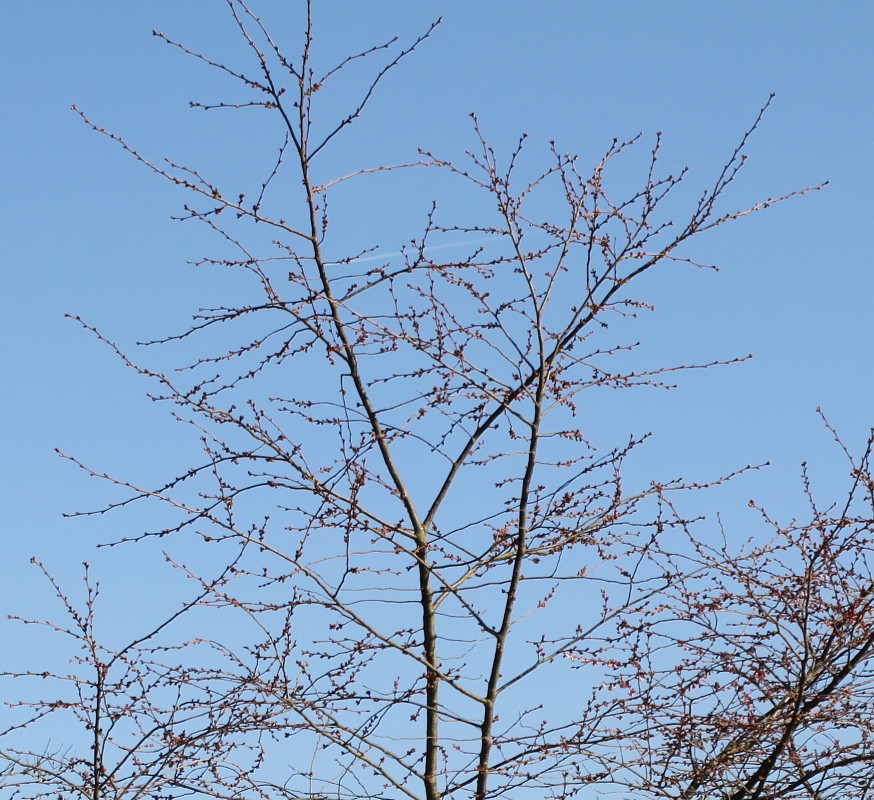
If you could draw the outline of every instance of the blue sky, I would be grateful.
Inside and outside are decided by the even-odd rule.
[[[749,163],[730,196],[738,207],[826,180],[829,186],[701,238],[697,253],[723,268],[718,274],[673,268],[650,288],[658,311],[641,322],[645,358],[672,363],[755,354],[751,363],[685,376],[676,392],[624,398],[603,412],[605,430],[653,430],[657,439],[640,469],[665,468],[673,474],[706,479],[751,462],[771,460],[774,466],[711,501],[729,513],[750,495],[787,516],[797,507],[799,463],[809,459],[826,495],[839,491],[847,471],[814,412],[819,404],[852,447],[860,445],[874,421],[872,353],[874,342],[874,228],[871,224],[874,124],[874,11],[868,2],[812,3],[590,2],[339,2],[317,3],[322,44],[334,55],[397,33],[409,38],[442,13],[446,21],[418,53],[391,76],[359,125],[341,144],[336,167],[413,159],[418,146],[457,156],[474,143],[467,114],[474,110],[496,148],[509,148],[522,130],[530,134],[532,163],[545,160],[547,140],[593,164],[612,139],[664,131],[666,166],[691,166],[690,187],[706,186],[772,91],[777,96],[751,146]],[[233,179],[275,146],[257,122],[198,114],[187,109],[187,100],[218,97],[228,86],[149,35],[153,28],[212,53],[236,52],[237,46],[219,0],[69,3],[64,0],[12,0],[6,9],[3,37],[2,224],[4,275],[2,307],[4,559],[0,565],[0,609],[38,615],[47,593],[26,561],[35,554],[64,576],[93,555],[92,543],[114,535],[112,518],[64,522],[61,512],[100,505],[109,491],[54,455],[57,446],[100,469],[156,479],[195,451],[144,393],[147,387],[63,314],[77,314],[125,344],[178,329],[192,309],[218,300],[236,285],[231,277],[210,277],[184,265],[216,245],[204,232],[170,221],[182,198],[87,128],[69,108],[71,102],[154,157],[215,164]],[[407,195],[367,198],[385,207],[385,239],[350,225],[350,240],[392,252],[410,235],[401,225],[428,205],[410,181]],[[148,588],[144,571],[114,559],[109,589]],[[285,2],[255,3],[275,30],[295,41]],[[616,179],[634,184],[634,162]],[[228,139],[220,140],[213,126],[228,122]]]

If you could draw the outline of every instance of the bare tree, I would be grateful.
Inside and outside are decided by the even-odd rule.
[[[741,542],[729,531],[718,545],[716,522],[685,517],[682,496],[733,477],[694,483],[667,477],[634,485],[622,470],[646,437],[633,435],[606,448],[595,442],[584,399],[601,390],[667,386],[672,373],[732,362],[636,367],[622,338],[646,303],[638,279],[674,262],[703,268],[688,246],[698,235],[786,198],[773,198],[742,209],[724,208],[724,195],[741,168],[760,113],[711,183],[681,215],[674,195],[687,173],[664,174],[656,136],[639,190],[616,197],[608,186],[612,168],[641,143],[614,141],[591,170],[552,146],[544,170],[526,177],[524,142],[501,158],[472,119],[475,146],[462,163],[424,150],[408,162],[335,173],[329,155],[364,111],[385,76],[430,37],[437,23],[406,47],[391,40],[319,70],[310,4],[301,51],[289,58],[245,2],[226,1],[251,58],[240,68],[155,34],[227,77],[250,98],[191,105],[204,109],[261,108],[277,119],[282,135],[272,167],[249,188],[225,188],[194,167],[150,160],[121,137],[82,117],[153,172],[189,193],[183,217],[204,223],[223,239],[228,255],[198,262],[248,272],[259,297],[197,312],[190,328],[148,344],[171,346],[206,336],[197,357],[171,373],[148,367],[85,323],[127,366],[155,382],[157,398],[200,435],[204,457],[156,486],[143,486],[78,466],[127,490],[126,498],[92,514],[153,502],[173,510],[173,524],[122,538],[200,541],[215,567],[211,576],[175,558],[193,585],[193,598],[123,649],[103,646],[93,632],[94,589],[81,610],[56,586],[72,624],[57,625],[84,649],[70,676],[54,675],[58,695],[21,702],[4,738],[5,787],[23,797],[403,798],[592,797],[606,791],[639,798],[863,798],[874,781],[872,621],[870,440],[860,462],[850,458],[852,485],[845,504],[820,510],[811,497],[811,518],[784,525],[761,514],[775,535]],[[333,193],[411,169],[439,171],[484,200],[458,220],[435,204],[394,261],[365,250],[347,253],[326,212]],[[347,71],[375,64],[359,99],[330,124],[315,113],[322,90]],[[69,715],[83,732],[59,749],[32,746]],[[469,252],[463,258],[440,260],[440,245],[462,241]],[[214,615],[222,634],[197,635]]]
[[[874,639],[871,564],[874,488],[869,465],[874,439],[869,438],[860,460],[844,448],[852,481],[845,498],[823,510],[815,499],[804,467],[804,489],[810,506],[805,518],[781,525],[758,508],[772,535],[738,545],[706,543],[687,530],[689,546],[682,558],[663,550],[661,559],[666,571],[677,570],[672,586],[661,593],[653,616],[621,621],[625,635],[604,641],[603,651],[593,656],[591,644],[570,658],[612,673],[608,687],[629,693],[621,705],[620,774],[632,764],[622,781],[632,796],[751,798],[806,798],[869,797],[874,780],[871,718]]]

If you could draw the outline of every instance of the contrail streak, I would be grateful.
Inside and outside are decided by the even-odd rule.
[[[489,242],[491,238],[477,238],[479,239],[466,240],[457,242],[441,244],[426,247],[425,252],[452,248]],[[402,251],[395,251],[386,253],[377,253],[352,259],[347,263],[351,264],[377,260],[385,260],[403,255]]]

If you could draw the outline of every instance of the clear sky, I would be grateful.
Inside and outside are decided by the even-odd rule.
[[[748,463],[772,460],[773,467],[712,501],[729,507],[751,496],[787,515],[797,506],[799,462],[810,460],[827,498],[847,473],[814,412],[819,404],[852,447],[860,445],[874,420],[874,290],[872,204],[874,180],[874,7],[868,2],[679,2],[492,1],[322,0],[316,3],[321,41],[331,54],[397,34],[410,37],[441,13],[446,19],[432,39],[388,80],[359,127],[340,148],[350,163],[415,159],[417,145],[453,156],[474,144],[467,114],[475,110],[496,148],[508,148],[522,130],[530,135],[532,159],[545,161],[547,140],[593,164],[612,139],[664,131],[664,161],[672,169],[690,165],[690,186],[703,188],[715,174],[771,92],[777,96],[751,146],[749,163],[730,196],[740,206],[827,180],[827,189],[785,203],[700,240],[697,253],[723,269],[718,273],[672,269],[650,289],[658,310],[641,324],[649,359],[675,363],[755,354],[748,364],[684,376],[677,391],[624,401],[604,421],[605,429],[653,430],[657,437],[648,457],[675,475],[706,479]],[[216,244],[202,231],[169,221],[183,199],[85,126],[69,108],[71,102],[151,155],[195,162],[234,156],[222,169],[242,176],[267,139],[254,122],[230,122],[232,149],[213,132],[225,120],[187,110],[187,100],[216,98],[225,87],[213,75],[150,36],[152,28],[218,55],[237,47],[220,0],[87,0],[10,0],[4,7],[0,203],[3,246],[2,339],[2,487],[4,556],[0,564],[0,609],[38,614],[47,594],[26,561],[35,554],[63,575],[113,531],[113,520],[62,521],[61,512],[100,505],[108,490],[53,455],[56,446],[99,468],[149,478],[165,474],[193,448],[143,394],[147,387],[63,314],[77,313],[121,343],[150,338],[180,327],[188,311],[217,299],[231,286],[185,265]],[[367,240],[367,230],[349,236],[390,252],[416,231],[402,232],[405,209],[428,207],[410,183],[410,196],[367,198],[398,218],[397,238]],[[286,2],[252,0],[279,35],[295,42]],[[114,577],[128,587],[143,579],[135,571]]]

